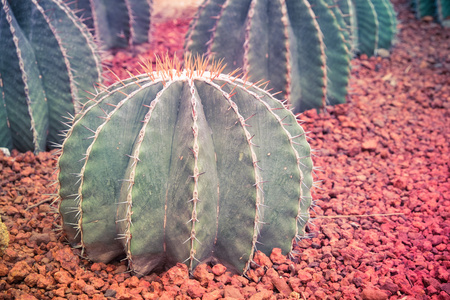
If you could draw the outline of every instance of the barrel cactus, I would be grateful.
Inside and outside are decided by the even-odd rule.
[[[279,99],[287,98],[296,113],[313,108],[322,108],[327,103],[336,104],[345,102],[346,89],[349,72],[348,53],[343,53],[344,39],[331,12],[326,8],[327,4],[322,0],[314,0],[315,11],[323,15],[319,22],[330,31],[330,45],[327,48],[319,24],[312,6],[307,0],[274,1],[234,0],[210,0],[201,5],[186,37],[185,49],[188,53],[205,55],[219,59],[225,58],[228,72],[240,66],[255,81],[262,79],[270,80],[269,88],[282,92],[278,95]],[[330,80],[334,89],[331,97],[327,97],[327,84]],[[330,60],[338,64],[327,64],[326,50],[331,53]],[[328,70],[337,76],[327,76]],[[333,85],[335,79],[340,82]],[[337,43],[335,48],[331,42]],[[345,93],[339,90],[343,88]]]
[[[88,27],[94,29],[95,36],[103,49],[121,48],[125,48],[132,45],[144,43],[149,41],[151,17],[152,0],[78,0],[71,3],[71,7],[85,23]]]
[[[391,46],[396,33],[396,29],[397,23],[396,14],[390,0],[354,0],[354,10],[356,14],[357,36],[358,34],[357,52],[361,54],[365,54],[370,56],[376,54],[378,49],[384,49],[388,50]]]
[[[219,59],[224,59],[228,66],[226,72],[240,66],[254,81],[263,79],[270,80],[269,87],[281,92],[277,98],[282,99],[287,98],[296,113],[313,108],[322,108],[327,104],[332,105],[344,103],[346,99],[348,79],[350,72],[350,61],[352,53],[364,53],[372,56],[379,47],[389,48],[395,32],[396,23],[392,5],[388,0],[302,0],[205,0],[191,24],[185,43],[185,52],[193,54],[202,54]]]
[[[61,131],[67,129],[64,124],[69,116],[76,113],[79,102],[85,101],[89,90],[93,90],[92,83],[101,81],[100,60],[92,37],[86,28],[66,5],[56,0],[40,0],[18,1],[0,0],[0,147],[15,148],[21,151],[42,151],[62,142]]]
[[[424,17],[429,16],[436,17],[439,22],[445,27],[450,27],[450,0],[411,0],[411,4],[415,12],[417,18],[420,19]]]
[[[184,262],[192,269],[200,262],[217,261],[245,272],[256,249],[269,253],[273,247],[279,247],[286,253],[291,250],[293,240],[305,236],[305,226],[308,220],[312,185],[310,148],[304,132],[293,114],[261,87],[264,83],[250,83],[245,76],[221,75],[223,68],[215,62],[206,71],[207,61],[186,59],[183,71],[177,62],[166,60],[153,72],[147,64],[145,73],[116,83],[98,93],[75,119],[73,126],[67,134],[58,163],[60,210],[66,235],[72,245],[80,244],[92,261],[107,262],[117,257],[127,257],[131,269],[138,274],[145,274],[162,265]]]

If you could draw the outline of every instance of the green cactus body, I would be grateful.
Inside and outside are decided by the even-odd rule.
[[[100,81],[100,60],[96,54],[93,41],[87,30],[65,5],[53,0],[11,1],[2,0],[0,8],[0,42],[2,46],[0,58],[0,88],[2,92],[0,110],[0,146],[17,149],[21,151],[42,151],[62,142],[61,131],[67,129],[64,123],[69,115],[75,115],[79,101],[83,101],[87,94],[85,90],[93,90],[90,86],[94,81]],[[50,10],[52,18],[46,15]]]
[[[355,5],[352,0],[336,0],[337,6],[341,12],[346,25],[346,29],[348,33],[350,40],[350,49],[352,53],[356,53],[358,46],[358,30],[356,12]]]
[[[417,18],[420,19],[426,16],[431,16],[436,17],[439,22],[445,27],[450,27],[450,0],[411,0],[411,4],[415,12]]]
[[[374,6],[371,0],[355,0],[355,6],[357,19],[358,29],[358,52],[369,56],[373,55],[378,47],[378,38],[379,24],[376,11]]]
[[[390,49],[394,38],[396,33],[396,28],[397,24],[396,15],[393,6],[389,0],[372,0],[377,16],[379,26],[378,35],[378,43],[377,47],[384,49]]]
[[[71,243],[81,243],[90,259],[105,262],[119,256],[127,256],[132,270],[139,274],[145,274],[162,265],[184,262],[192,269],[200,262],[214,260],[230,265],[241,271],[246,271],[256,249],[269,253],[273,247],[281,247],[285,253],[291,250],[293,238],[303,236],[311,200],[310,190],[312,186],[310,148],[303,131],[293,114],[267,92],[244,79],[221,74],[222,69],[215,63],[210,71],[205,71],[205,61],[199,60],[194,63],[187,60],[185,70],[171,69],[175,64],[166,63],[157,70],[114,84],[97,95],[92,104],[85,107],[68,132],[59,161],[60,207],[64,228]]]
[[[227,66],[226,71],[229,72],[239,67],[255,82],[262,79],[270,81],[268,87],[280,92],[279,99],[288,98],[296,112],[324,106],[326,97],[326,69],[325,48],[318,24],[310,5],[307,1],[283,1],[269,1],[239,0],[215,1],[205,1],[191,25],[191,28],[187,35],[185,46],[187,52],[195,55],[202,54],[219,59],[223,59]]]
[[[450,1],[448,0],[436,0],[437,12],[438,19],[441,24],[445,27],[450,27]]]
[[[346,101],[347,90],[349,75],[350,77],[350,57],[351,55],[346,44],[344,35],[338,22],[333,10],[329,8],[328,4],[322,0],[309,0],[314,13],[317,17],[317,20],[323,34],[323,39],[325,46],[325,51],[327,67],[327,104],[333,105],[347,102]]]
[[[415,10],[417,19],[420,19],[426,16],[435,16],[436,10],[436,1],[434,0],[412,0],[412,4]]]
[[[149,41],[150,24],[152,0],[78,0],[71,4],[72,9],[76,10],[78,14],[89,28],[93,28],[96,36],[100,44],[104,49],[121,48],[125,48],[131,45],[144,43]]]

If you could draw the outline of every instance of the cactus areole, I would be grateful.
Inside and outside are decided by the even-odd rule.
[[[104,263],[119,257],[127,257],[131,270],[142,276],[163,265],[184,262],[192,269],[200,262],[219,262],[243,272],[247,270],[257,249],[269,255],[273,247],[281,248],[286,255],[292,248],[292,242],[304,236],[311,202],[312,164],[309,145],[304,132],[292,112],[262,88],[265,83],[249,83],[245,77],[221,74],[223,67],[218,63],[209,63],[202,59],[187,59],[183,71],[177,61],[158,61],[156,70],[151,69],[151,64],[144,64],[145,72],[102,89],[75,118],[73,126],[68,132],[59,161],[60,209],[66,234],[72,245],[81,244],[89,259]]]

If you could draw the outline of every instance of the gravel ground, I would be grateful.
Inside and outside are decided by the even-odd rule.
[[[248,273],[246,278],[232,274],[222,265],[201,265],[190,275],[185,265],[179,264],[164,272],[138,278],[127,272],[125,261],[106,264],[92,263],[81,257],[80,249],[70,249],[60,229],[57,204],[48,200],[55,191],[54,180],[55,155],[48,152],[38,154],[13,152],[10,158],[0,154],[0,215],[10,234],[10,243],[0,260],[0,299],[254,299],[438,299],[450,299],[450,185],[449,181],[450,101],[450,31],[428,20],[415,21],[406,1],[399,0],[394,3],[401,22],[398,41],[389,58],[361,57],[353,60],[351,91],[348,103],[330,108],[323,112],[308,111],[300,116],[303,126],[309,132],[311,146],[316,149],[314,163],[322,168],[315,177],[320,182],[315,190],[315,203],[309,237],[295,245],[296,255],[288,260],[277,248],[268,256],[258,252],[255,258],[257,264]],[[187,21],[172,20],[155,27],[156,38],[145,54],[181,54],[184,34],[188,25]],[[119,52],[105,61],[120,77],[126,77],[125,69],[134,70],[139,59],[126,52]]]

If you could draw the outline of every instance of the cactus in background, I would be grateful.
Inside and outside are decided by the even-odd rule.
[[[42,151],[62,142],[61,131],[68,128],[62,123],[68,121],[63,117],[75,114],[77,107],[88,95],[86,90],[92,90],[92,83],[101,80],[100,61],[92,38],[87,29],[70,10],[69,8],[59,1],[51,0],[9,1],[0,0],[0,73],[0,147],[15,148],[21,151]]]
[[[415,11],[417,19],[420,19],[424,17],[429,16],[437,17],[437,20],[445,27],[450,27],[450,0],[411,0],[412,7]]]
[[[330,5],[328,2],[321,0],[310,0],[311,7],[317,19],[320,28],[323,35],[323,40],[325,45],[325,49],[327,73],[327,103],[332,104],[345,103],[345,98],[347,94],[347,89],[350,72],[350,64],[351,54],[349,46],[348,36],[345,35],[346,31],[341,28],[345,25],[340,13],[336,18],[335,11],[329,7],[333,7],[338,8],[334,5]],[[340,16],[341,23],[338,21]]]
[[[73,126],[68,132],[58,164],[60,208],[64,229],[71,244],[80,243],[91,260],[106,262],[118,256],[127,256],[131,270],[139,274],[145,274],[166,263],[186,262],[192,270],[199,262],[211,260],[222,262],[244,272],[248,267],[256,248],[268,254],[273,247],[281,247],[285,253],[291,250],[293,239],[302,237],[308,220],[312,186],[310,148],[303,130],[293,114],[261,87],[264,83],[250,83],[245,78],[221,74],[224,67],[214,62],[207,72],[208,61],[186,59],[184,71],[179,61],[158,61],[156,71],[152,71],[151,64],[144,64],[145,73],[116,83],[100,92],[76,117]]]
[[[357,52],[361,54],[366,54],[370,56],[376,54],[377,49],[388,49],[391,47],[396,31],[397,22],[395,12],[392,5],[389,0],[354,0],[355,7],[358,30],[357,28],[358,38]]]
[[[345,102],[349,73],[351,53],[362,53],[373,55],[378,47],[389,48],[395,34],[396,24],[395,14],[391,3],[387,0],[280,0],[276,1],[262,0],[206,0],[200,7],[186,37],[185,51],[192,54],[202,54],[224,60],[227,64],[226,72],[240,66],[254,81],[262,79],[270,80],[269,87],[281,92],[278,99],[287,98],[296,113],[313,108],[323,108],[326,104],[333,105]]]
[[[94,29],[95,35],[103,49],[121,48],[125,48],[132,45],[144,43],[149,41],[152,0],[77,0],[70,5],[76,11],[77,15],[81,17],[87,26]]]
[[[227,65],[226,72],[239,67],[255,81],[262,79],[270,80],[269,87],[281,92],[278,99],[287,98],[296,113],[313,108],[322,108],[327,104],[336,104],[345,102],[346,89],[349,70],[348,53],[345,53],[345,43],[334,15],[323,0],[314,0],[313,6],[306,0],[269,1],[235,0],[213,0],[204,2],[193,21],[186,38],[185,47],[187,53],[202,54],[224,60]],[[324,39],[320,26],[329,31]],[[321,16],[317,18],[314,10]],[[331,43],[337,43],[336,48]],[[327,76],[328,71],[333,76]],[[330,45],[326,46],[328,40]]]

